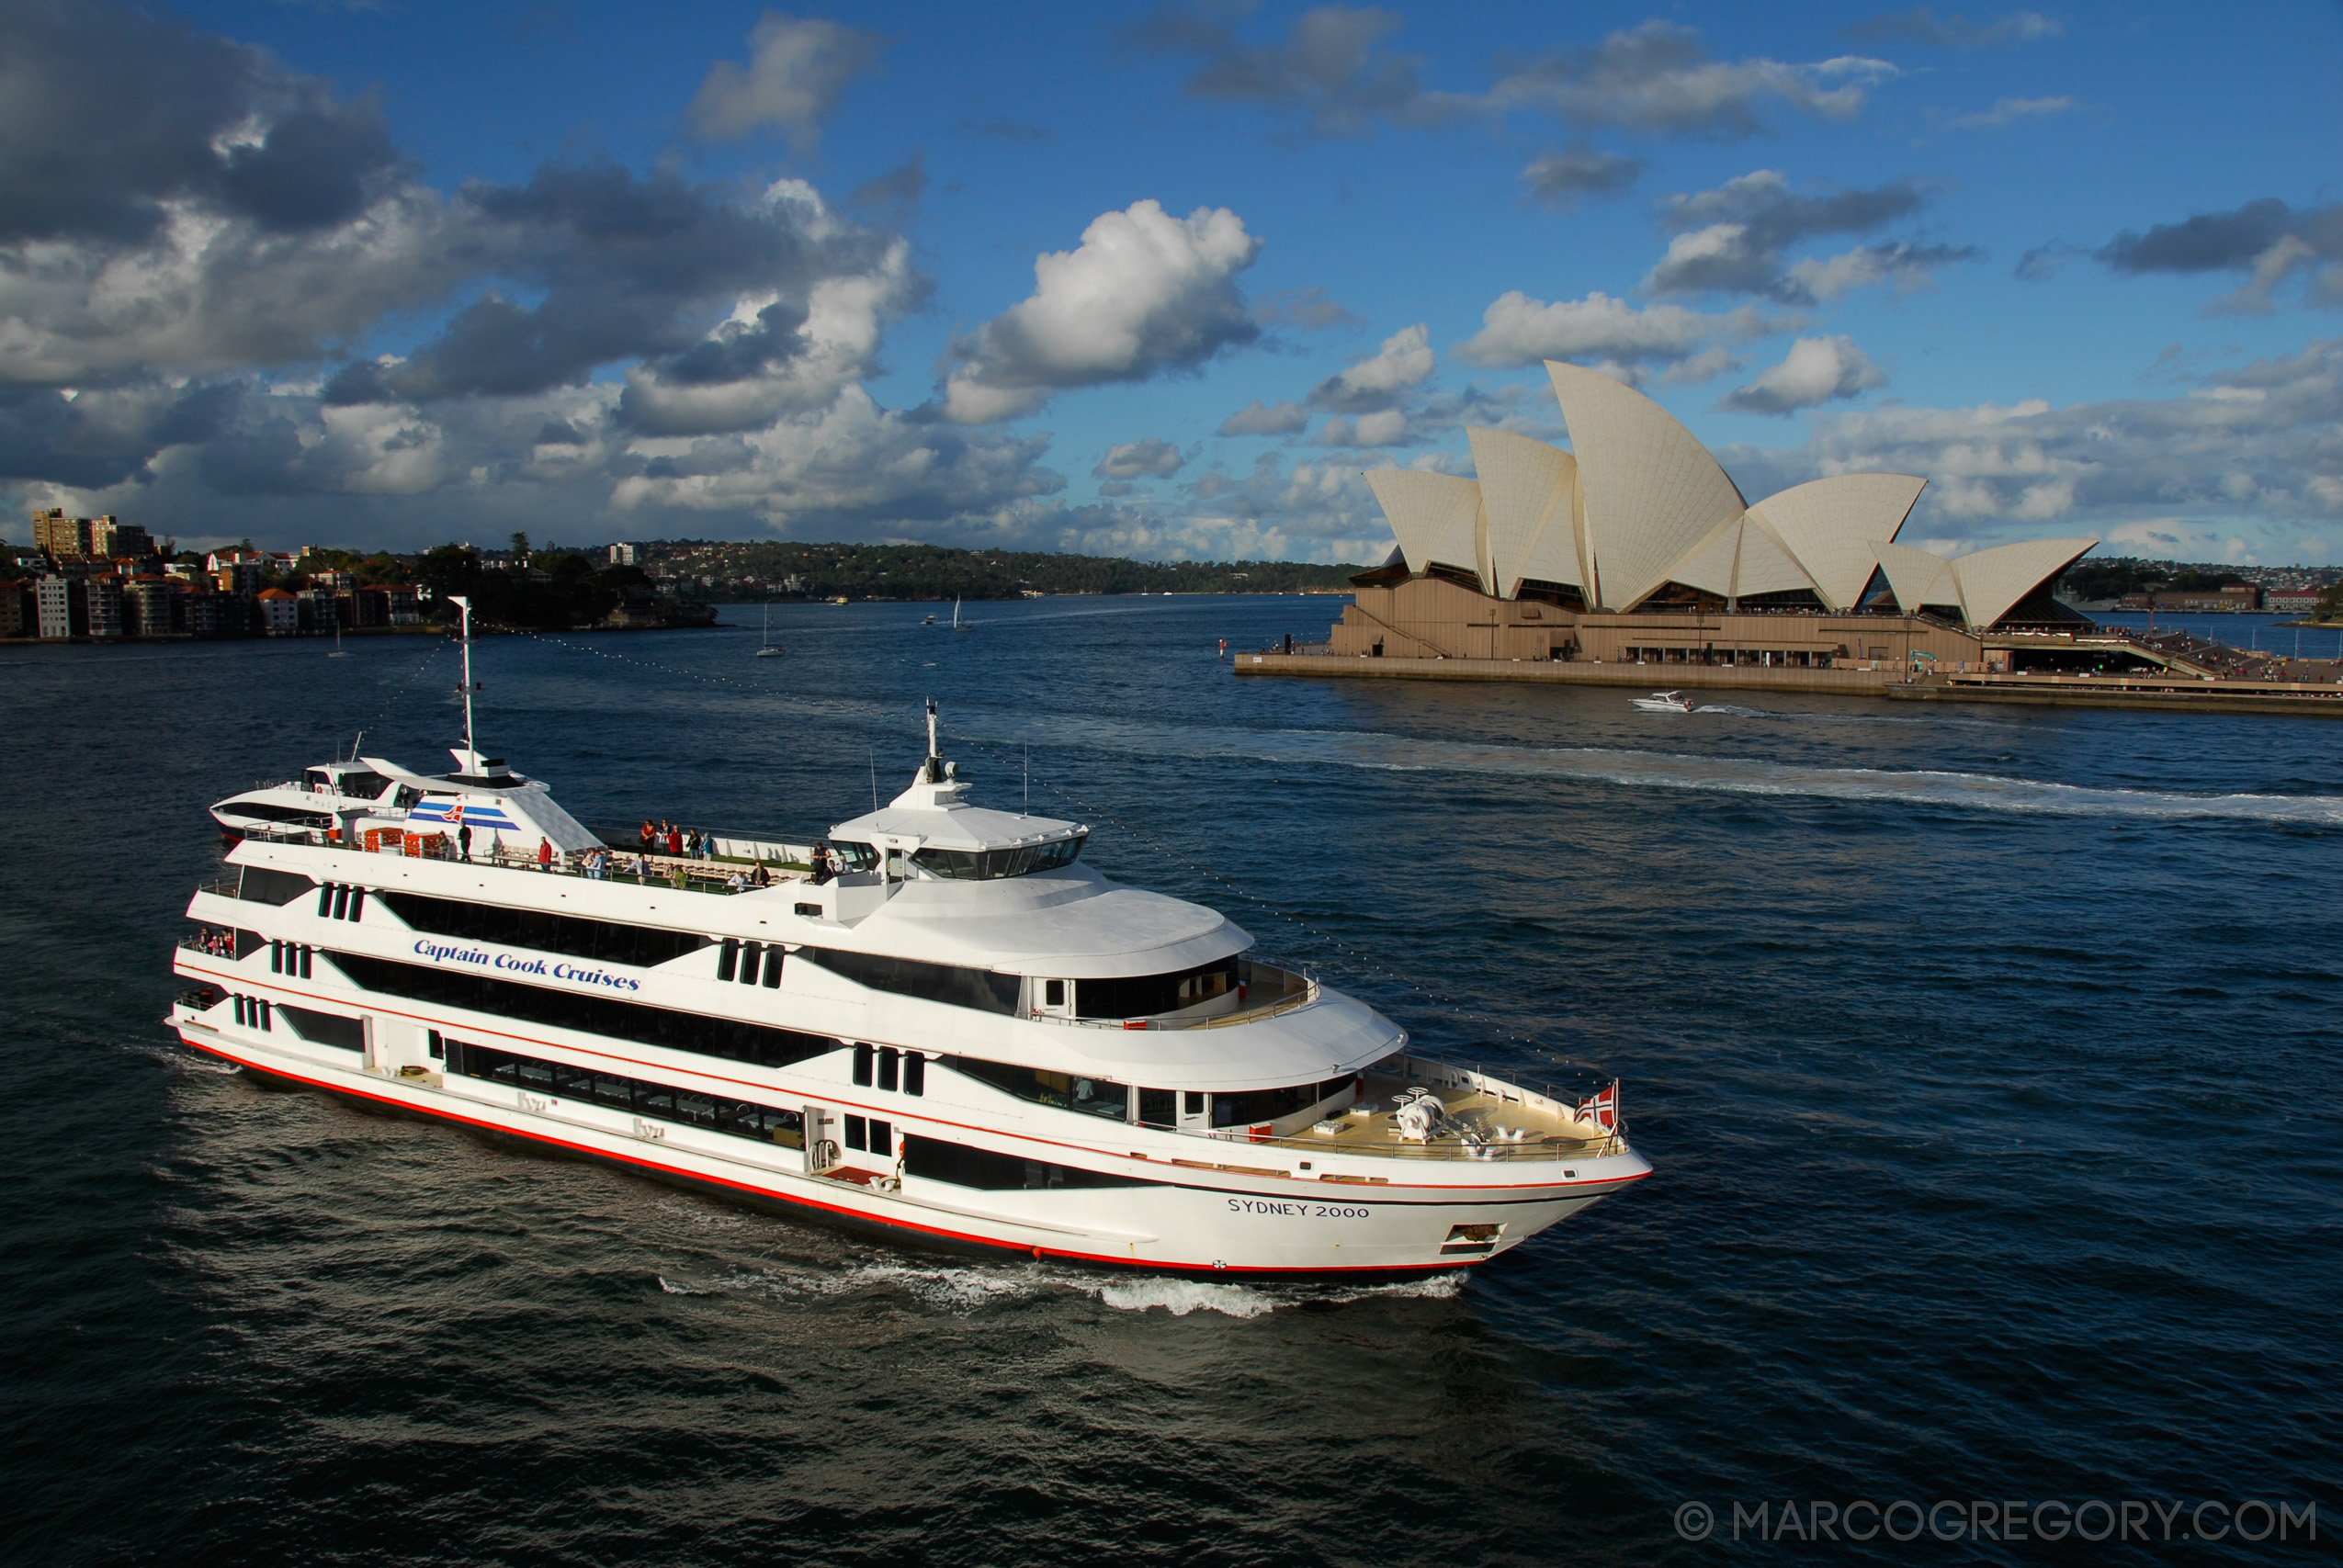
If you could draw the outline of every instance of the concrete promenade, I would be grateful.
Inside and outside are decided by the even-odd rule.
[[[1345,657],[1329,654],[1261,652],[1232,655],[1237,674],[1467,682],[1504,682],[1635,688],[1643,691],[1681,688],[1872,694],[1905,678],[1900,668],[1800,668],[1782,666],[1570,661],[1515,660]]]

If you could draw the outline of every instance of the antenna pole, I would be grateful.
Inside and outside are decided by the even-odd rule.
[[[878,795],[876,783],[875,756],[875,746],[870,746],[866,748],[869,760],[872,808],[875,813],[878,808]]]
[[[462,672],[465,715],[465,748],[468,753],[476,753],[474,734],[473,702],[474,689],[471,668],[471,649],[469,627],[470,601],[468,597],[451,596],[451,601],[459,607],[463,665]],[[467,766],[470,765],[471,758],[468,756]]]
[[[1024,814],[1030,815],[1030,742],[1024,744]]]

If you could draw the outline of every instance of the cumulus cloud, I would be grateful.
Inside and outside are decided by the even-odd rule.
[[[1402,17],[1378,8],[1322,6],[1301,15],[1283,39],[1262,44],[1247,43],[1204,6],[1166,5],[1117,32],[1126,45],[1142,53],[1198,61],[1185,85],[1189,96],[1217,101],[1254,103],[1297,109],[1314,135],[1356,135],[1379,119],[1408,126],[1440,123],[1466,111],[1469,101],[1458,96],[1427,91],[1421,84],[1416,61],[1380,51],[1376,45],[1404,24]]]
[[[1859,42],[1907,42],[1943,48],[1970,49],[1999,47],[2055,37],[2063,30],[2061,24],[2036,11],[2011,12],[1984,22],[1973,22],[1958,13],[1941,18],[1926,6],[1860,20],[1841,29],[1841,35]]]
[[[1734,446],[1718,455],[1753,493],[1836,472],[1890,471],[1929,476],[1924,526],[1948,533],[1987,531],[2005,521],[2077,522],[2103,527],[2143,519],[2239,519],[2283,531],[2278,547],[2298,554],[2301,525],[2343,518],[2343,339],[2314,340],[2303,352],[2205,376],[2186,394],[2168,398],[2105,400],[2054,408],[2043,400],[1951,409],[1889,408],[1851,412],[1817,422],[1805,446],[1788,450]]]
[[[1339,416],[1327,419],[1313,438],[1318,445],[1334,447],[1384,447],[1409,444],[1412,438],[1409,413],[1403,410],[1393,408],[1359,415],[1355,419]]]
[[[1377,353],[1321,381],[1307,396],[1311,407],[1351,413],[1371,412],[1395,407],[1404,393],[1424,382],[1436,368],[1436,355],[1429,344],[1428,324],[1417,323],[1386,339]]]
[[[749,36],[751,58],[747,67],[724,60],[713,66],[685,112],[699,135],[713,140],[735,140],[769,126],[779,130],[797,152],[810,152],[818,144],[821,126],[852,80],[874,62],[881,40],[828,19],[797,17],[767,10]]]
[[[1094,477],[1121,481],[1145,478],[1165,478],[1177,471],[1183,462],[1181,453],[1170,443],[1152,436],[1137,442],[1113,445],[1092,472]]]
[[[2343,204],[2330,203],[2298,209],[2272,197],[2249,202],[2228,211],[2195,215],[2178,222],[2152,226],[2144,232],[2124,231],[2093,254],[2112,269],[2128,274],[2242,271],[2249,275],[2238,288],[2208,305],[2208,313],[2261,313],[2271,310],[2281,287],[2299,278],[2303,303],[2326,306],[2343,305]]]
[[[1485,310],[1482,329],[1454,350],[1467,363],[1492,367],[1536,364],[1549,358],[1579,361],[1612,361],[1626,367],[1649,362],[1672,363],[1692,357],[1713,336],[1745,341],[1781,325],[1747,305],[1726,313],[1704,313],[1672,304],[1642,308],[1595,290],[1581,299],[1547,302],[1512,289]]]
[[[1546,52],[1495,83],[1488,100],[1496,106],[1540,108],[1573,124],[1670,134],[1736,138],[1759,134],[1764,128],[1759,110],[1769,102],[1828,118],[1846,120],[1860,111],[1872,86],[1898,73],[1887,62],[1850,56],[1795,65],[1760,57],[1732,62],[1709,59],[1695,30],[1655,19],[1629,30],[1612,33],[1598,47]]]
[[[1850,337],[1843,335],[1796,338],[1783,361],[1760,373],[1753,381],[1727,394],[1719,406],[1738,412],[1782,414],[1858,395],[1861,391],[1885,384],[1887,378]]]
[[[1230,415],[1218,425],[1217,434],[1222,436],[1278,435],[1298,433],[1307,426],[1308,416],[1298,402],[1286,400],[1268,405],[1256,399],[1245,408]]]
[[[1784,252],[1794,243],[1826,235],[1865,232],[1919,213],[1928,198],[1922,188],[1907,181],[1871,188],[1803,193],[1793,191],[1781,171],[1761,168],[1705,191],[1672,196],[1661,205],[1662,222],[1678,232],[1643,283],[1647,290],[1663,296],[1706,292],[1753,294],[1800,305],[1838,298],[1854,288],[1888,283],[1902,291],[1933,286],[1932,272],[1944,265],[1983,256],[1973,247],[1885,243],[1865,246],[1836,256],[1785,265]]]
[[[1224,350],[1254,342],[1261,334],[1236,287],[1236,275],[1253,264],[1262,243],[1227,209],[1198,209],[1181,220],[1150,198],[1093,220],[1075,251],[1047,253],[1036,259],[1036,292],[953,347],[942,413],[956,423],[989,423],[1034,412],[1062,389],[1145,379],[1162,371],[1193,370]]]
[[[1614,194],[1632,186],[1643,170],[1642,161],[1599,149],[1582,141],[1569,148],[1541,152],[1521,171],[1529,199],[1559,209],[1568,209],[1582,197]]]
[[[1987,110],[1950,119],[1944,123],[1951,129],[2001,129],[2023,120],[2041,118],[2069,111],[2076,107],[2076,100],[2070,96],[2045,96],[2032,98],[2001,97]]]

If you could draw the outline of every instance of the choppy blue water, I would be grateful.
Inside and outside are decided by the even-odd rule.
[[[484,736],[591,822],[663,814],[718,828],[816,830],[899,787],[920,754],[918,699],[932,693],[988,801],[1014,803],[1030,746],[1035,807],[1097,823],[1093,858],[1112,873],[1228,908],[1270,954],[1307,963],[1387,1009],[1428,1047],[1534,1072],[1544,1051],[1615,1066],[1652,1179],[1468,1277],[1325,1297],[902,1252],[300,1095],[266,1093],[178,1050],[160,1026],[186,896],[216,862],[204,804],[348,745],[434,766],[456,735],[454,654],[372,639],[334,661],[316,643],[26,650],[0,657],[13,701],[0,856],[0,1071],[6,1556],[42,1562],[1627,1563],[1781,1552],[1729,1535],[1730,1506],[1873,1500],[2315,1502],[2325,1539],[2342,1528],[2337,1015],[2343,948],[2343,724],[2203,716],[1902,708],[1875,701],[1738,694],[1687,716],[1636,713],[1620,692],[1232,678],[1213,649],[1322,631],[1333,601],[1154,599],[971,606],[981,628],[956,637],[908,606],[796,607],[775,615],[787,660],[752,659],[757,630],[483,643]],[[2019,1560],[2077,1548],[1877,1536],[1833,1555]],[[2168,1544],[2108,1540],[2091,1557],[2160,1562],[2183,1550],[2184,1511]],[[1720,1517],[1705,1545],[1678,1533],[1687,1501]]]

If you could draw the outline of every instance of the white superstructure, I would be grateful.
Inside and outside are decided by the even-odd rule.
[[[545,789],[466,745],[452,775],[424,775],[369,758],[381,795],[317,824],[249,829],[228,853],[230,878],[195,895],[175,969],[191,983],[171,1018],[185,1043],[261,1073],[619,1163],[661,1179],[934,1244],[1179,1270],[1345,1273],[1452,1268],[1504,1251],[1650,1169],[1626,1144],[1615,1082],[1543,1092],[1407,1055],[1404,1032],[1366,1006],[1309,978],[1248,959],[1249,936],[1214,910],[1116,884],[1080,862],[1086,827],[979,807],[936,748],[931,706],[929,755],[900,795],[810,846],[725,838],[713,857],[606,850]],[[492,818],[494,841],[458,859],[445,824]]]

